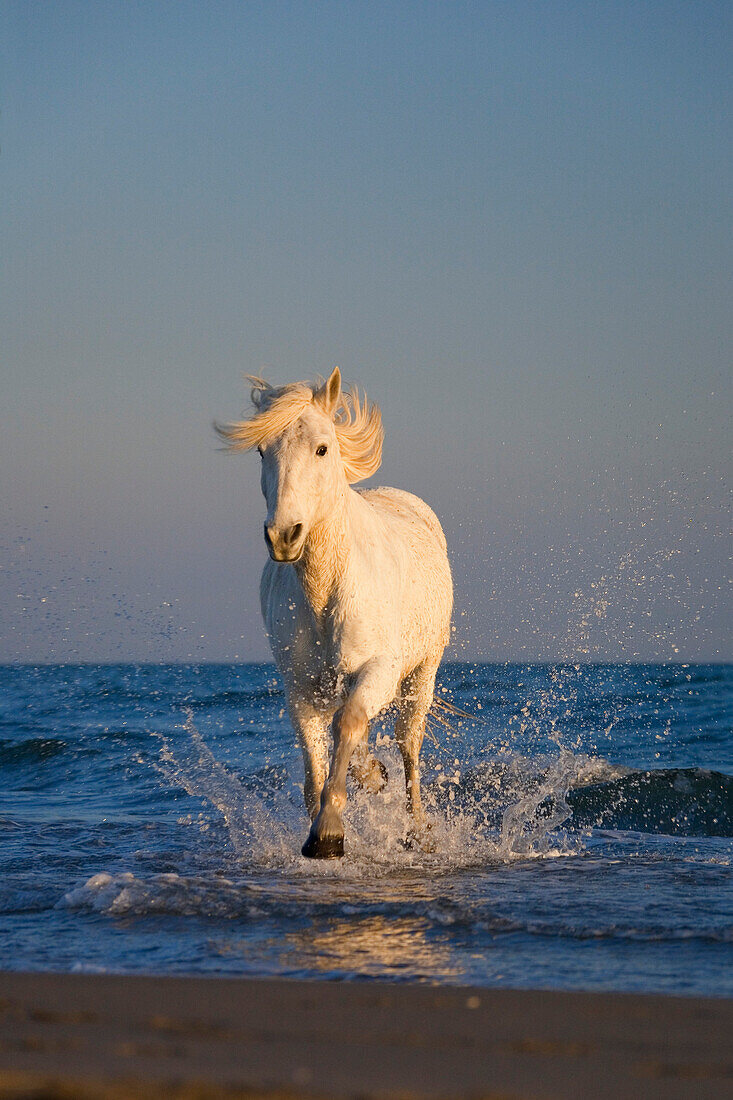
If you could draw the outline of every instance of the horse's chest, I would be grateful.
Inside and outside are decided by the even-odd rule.
[[[293,572],[282,570],[272,574],[272,586],[268,591],[263,610],[274,653],[281,670],[308,692],[314,694],[325,707],[339,705],[353,680],[353,676],[374,653],[374,631],[368,628],[371,621],[353,595],[344,597],[341,592],[327,600],[323,608],[317,608],[308,600]]]
[[[351,686],[355,669],[352,662],[345,658],[340,641],[319,627],[318,623],[311,623],[301,629],[284,655],[293,675],[302,688],[309,694],[317,705],[327,711],[336,709],[344,700]]]
[[[322,614],[316,614],[300,592],[291,590],[285,597],[270,607],[267,622],[271,640],[286,664],[292,665],[297,673],[313,678],[321,676],[340,661],[341,643],[341,630],[327,608]]]

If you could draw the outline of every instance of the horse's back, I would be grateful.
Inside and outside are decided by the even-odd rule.
[[[382,520],[393,551],[399,554],[402,564],[398,569],[401,612],[400,636],[408,669],[420,663],[422,653],[429,653],[438,660],[449,638],[453,596],[452,581],[445,536],[437,516],[423,500],[408,492],[393,488],[382,487],[358,492]]]
[[[443,552],[447,555],[447,544],[441,524],[433,510],[420,498],[413,494],[400,489],[389,487],[377,487],[357,491],[361,497],[386,516],[396,516],[413,525],[416,520],[425,525],[437,542]]]

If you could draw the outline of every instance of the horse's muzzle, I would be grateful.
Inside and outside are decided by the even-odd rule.
[[[282,563],[291,563],[296,561],[301,557],[305,540],[302,523],[297,523],[281,530],[274,526],[265,524],[264,529],[264,537],[270,556],[274,561]]]

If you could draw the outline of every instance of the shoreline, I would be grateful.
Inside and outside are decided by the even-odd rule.
[[[139,1100],[146,1097],[197,1100],[243,1097],[404,1098],[408,1097],[583,1098],[696,1098],[733,1096],[733,999],[641,994],[511,990],[448,986],[271,979],[1,972],[0,977],[0,1100]]]

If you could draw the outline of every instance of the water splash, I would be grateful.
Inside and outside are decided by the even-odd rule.
[[[181,735],[156,734],[162,743],[155,765],[169,783],[210,804],[220,816],[240,871],[277,868],[308,877],[344,878],[378,876],[430,868],[441,873],[473,866],[489,866],[511,861],[573,855],[583,851],[589,822],[589,794],[579,797],[578,790],[593,788],[594,807],[603,803],[606,789],[609,805],[597,820],[610,828],[624,799],[638,796],[635,783],[626,781],[633,769],[616,766],[601,758],[568,749],[562,742],[563,708],[577,706],[577,686],[574,667],[552,670],[546,693],[520,708],[521,734],[542,734],[552,751],[530,757],[510,752],[505,745],[494,756],[462,769],[447,746],[424,762],[424,796],[430,843],[424,848],[408,843],[412,823],[406,808],[402,764],[393,739],[385,733],[377,736],[376,753],[388,772],[389,783],[378,795],[352,788],[345,811],[346,857],[341,861],[310,861],[300,857],[300,848],[307,831],[307,819],[294,784],[284,788],[267,775],[237,777],[214,756],[194,722],[192,711],[187,711]],[[203,814],[199,824],[205,832],[211,823]]]
[[[426,768],[424,796],[430,843],[424,849],[407,841],[413,824],[406,808],[402,763],[392,738],[379,737],[377,755],[387,770],[390,782],[377,796],[358,789],[351,790],[344,816],[348,853],[343,861],[310,861],[300,857],[300,846],[308,828],[304,811],[296,807],[292,798],[274,789],[254,791],[216,759],[196,727],[191,710],[186,712],[182,738],[157,734],[162,743],[155,766],[168,782],[209,803],[220,815],[241,868],[276,867],[296,869],[299,875],[340,877],[378,875],[430,867],[441,871],[510,860],[571,853],[578,848],[557,830],[572,813],[564,798],[570,785],[588,765],[588,757],[578,757],[565,750],[545,761],[541,769],[526,759],[515,758],[512,768],[473,768],[462,773],[457,760],[446,766],[439,760]]]
[[[505,852],[520,855],[536,855],[546,853],[549,847],[552,833],[571,817],[572,811],[566,801],[566,796],[571,784],[577,773],[577,762],[572,753],[562,750],[542,781],[529,793],[505,810],[502,820],[501,847]]]
[[[294,840],[293,831],[283,819],[275,814],[262,797],[250,790],[216,759],[195,725],[192,711],[187,708],[184,726],[185,737],[176,738],[175,746],[166,734],[156,733],[162,743],[159,755],[154,765],[171,785],[183,787],[189,794],[212,804],[221,814],[230,840],[239,858],[251,862],[268,862],[283,858],[291,852]],[[281,810],[285,812],[293,808],[285,799],[279,799]]]

